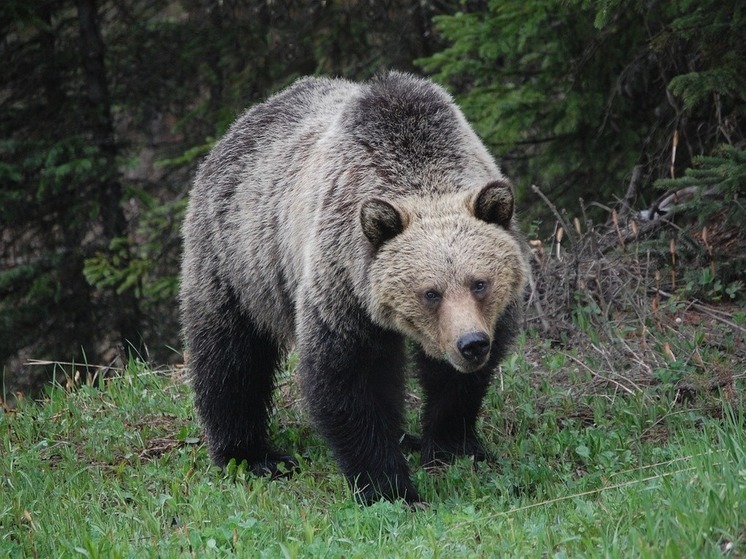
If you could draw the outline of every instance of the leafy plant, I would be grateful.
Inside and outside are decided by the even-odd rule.
[[[178,284],[180,228],[186,206],[186,199],[163,204],[148,196],[144,192],[140,192],[140,198],[147,201],[139,218],[133,236],[142,241],[134,243],[127,238],[116,238],[112,242],[107,253],[99,253],[85,261],[84,272],[87,280],[95,287],[112,287],[119,293],[132,290],[137,298],[151,304],[173,299],[178,291]]]

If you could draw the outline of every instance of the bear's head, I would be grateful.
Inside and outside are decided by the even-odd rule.
[[[369,307],[374,320],[380,325],[400,332],[418,343],[429,356],[446,360],[460,372],[471,372],[483,367],[489,357],[497,321],[509,305],[522,297],[527,275],[525,256],[512,227],[514,201],[511,185],[505,181],[494,181],[477,192],[442,195],[432,198],[413,197],[390,201],[371,199],[363,203],[360,214],[361,229],[371,245],[372,255],[368,272],[370,294]]]

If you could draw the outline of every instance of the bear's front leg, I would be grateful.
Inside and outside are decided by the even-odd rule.
[[[403,343],[399,336],[385,332],[371,325],[364,333],[334,331],[321,321],[315,320],[312,329],[306,329],[298,344],[300,356],[299,370],[309,411],[316,426],[332,449],[337,462],[355,492],[364,503],[369,504],[382,497],[391,501],[402,499],[411,504],[420,503],[421,499],[411,481],[407,464],[399,445],[403,422],[404,388],[403,366],[405,357]]]
[[[421,454],[423,466],[429,468],[453,462],[456,456],[472,456],[478,461],[487,459],[488,455],[476,430],[476,420],[493,374],[491,364],[479,371],[471,373],[460,373],[446,362],[434,359],[420,351],[417,355],[417,361],[419,377],[424,392],[425,400],[422,415],[422,431]]]

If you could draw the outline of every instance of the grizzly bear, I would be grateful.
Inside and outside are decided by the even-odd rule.
[[[184,228],[184,253],[180,302],[195,404],[215,464],[246,460],[253,471],[278,475],[296,463],[268,442],[268,424],[276,369],[288,351],[295,348],[303,396],[311,419],[333,451],[336,461],[360,499],[367,503],[380,498],[420,503],[402,448],[405,377],[408,362],[423,387],[421,462],[427,467],[464,455],[482,458],[486,455],[475,424],[493,373],[519,328],[527,262],[515,223],[513,189],[448,94],[429,80],[391,71],[362,85],[339,79],[306,78],[244,113],[201,165],[192,190]]]

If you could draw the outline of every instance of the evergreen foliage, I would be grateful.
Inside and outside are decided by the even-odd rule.
[[[719,194],[729,202],[725,204],[729,214],[744,210],[741,206],[740,199],[746,196],[746,152],[727,145],[716,147],[710,155],[694,157],[693,167],[686,169],[683,177],[676,179],[661,179],[656,182],[658,189],[667,190],[696,186],[705,191],[709,187],[717,187]],[[699,213],[700,218],[705,219],[709,218],[712,212],[705,209]],[[702,200],[697,200],[701,204]]]
[[[436,18],[438,28],[451,46],[419,63],[437,78],[450,85],[480,133],[509,166],[510,175],[518,177],[523,188],[537,182],[564,206],[576,206],[578,197],[606,201],[622,195],[633,166],[643,165],[645,192],[649,200],[655,194],[652,187],[655,180],[669,175],[673,135],[677,131],[679,149],[674,174],[679,177],[695,156],[708,154],[717,144],[742,145],[746,138],[743,123],[744,101],[746,93],[746,14],[737,0],[646,2],[568,0],[564,2],[501,0],[484,3],[456,15]]]
[[[724,144],[714,149],[712,154],[693,158],[693,167],[685,170],[684,176],[674,179],[659,179],[655,185],[658,189],[682,193],[691,191],[695,194],[681,206],[680,211],[689,217],[690,226],[679,230],[673,236],[679,243],[676,269],[682,270],[683,280],[681,286],[686,294],[703,300],[716,301],[743,300],[746,296],[746,216],[746,152]]]
[[[437,45],[431,26],[431,15],[452,10],[459,1],[396,0],[384,3],[338,0],[326,2],[247,0],[208,2],[200,0],[6,0],[0,4],[0,53],[4,63],[0,107],[0,371],[19,373],[26,358],[100,363],[111,359],[114,349],[144,340],[149,357],[162,361],[174,356],[170,347],[180,347],[175,299],[180,257],[180,223],[186,195],[198,161],[239,112],[302,75],[320,73],[363,79],[386,67],[413,70],[412,59],[432,54]],[[6,377],[5,390],[27,389],[35,381],[19,384]]]

